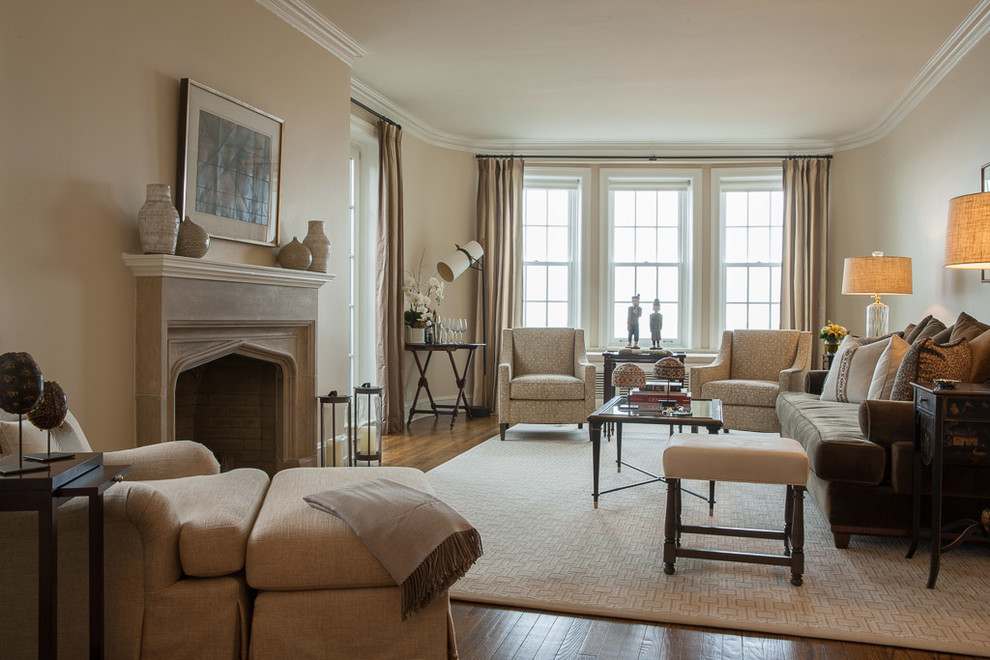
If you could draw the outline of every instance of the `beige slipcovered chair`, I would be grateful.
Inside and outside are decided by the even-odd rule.
[[[262,470],[240,469],[220,474],[217,461],[207,448],[195,442],[179,441],[104,453],[104,464],[133,466],[127,480],[108,489],[104,496],[105,571],[105,658],[246,658],[253,596],[243,576],[248,538],[269,486],[269,478]],[[0,657],[31,658],[37,653],[37,516],[33,513],[0,511]],[[88,658],[88,499],[75,497],[57,510],[58,556],[58,658]],[[93,451],[71,411],[62,427],[53,432],[53,451]],[[0,417],[0,454],[17,452],[17,423]],[[25,421],[25,451],[45,452],[45,436]]]
[[[728,330],[723,333],[717,358],[710,365],[691,368],[689,381],[692,394],[700,398],[716,398],[722,400],[724,428],[760,432],[779,432],[780,424],[775,409],[778,393],[785,391],[802,391],[804,375],[811,368],[811,332],[791,330]]]
[[[501,439],[505,440],[505,433],[509,426],[519,423],[577,423],[580,427],[595,408],[595,367],[587,359],[583,329],[569,328],[517,328],[503,330],[500,363],[497,370],[498,406]]]

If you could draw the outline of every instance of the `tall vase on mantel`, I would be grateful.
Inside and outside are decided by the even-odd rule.
[[[172,201],[170,184],[147,184],[146,191],[146,200],[139,211],[138,216],[138,226],[142,248],[145,254],[174,254],[180,223],[180,216]]]
[[[303,243],[310,251],[312,255],[312,261],[308,269],[310,271],[328,273],[330,250],[330,242],[325,232],[325,225],[324,221],[308,221],[308,232],[303,241]]]

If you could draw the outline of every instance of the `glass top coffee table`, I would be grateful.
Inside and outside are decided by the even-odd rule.
[[[622,424],[647,424],[684,427],[688,426],[692,433],[697,433],[699,428],[705,428],[710,434],[717,434],[723,425],[721,400],[717,399],[692,399],[689,411],[685,405],[685,414],[666,414],[660,411],[641,411],[637,406],[629,406],[624,396],[615,396],[588,417],[590,438],[592,443],[593,459],[593,489],[594,507],[598,508],[598,500],[600,495],[651,483],[666,482],[663,477],[622,461]],[[600,444],[603,427],[614,424],[615,430],[617,459],[616,457],[617,472],[621,472],[623,465],[642,473],[651,478],[636,483],[600,491],[599,486],[600,456]],[[714,504],[714,482],[710,482],[708,498],[689,491],[684,491],[708,501],[711,516]]]

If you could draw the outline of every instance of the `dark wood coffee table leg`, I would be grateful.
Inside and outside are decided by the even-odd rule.
[[[602,423],[595,421],[589,421],[589,432],[592,445],[593,471],[593,504],[595,509],[598,509],[599,487],[600,448],[601,431]]]

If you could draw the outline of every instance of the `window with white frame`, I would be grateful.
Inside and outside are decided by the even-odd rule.
[[[609,286],[607,303],[602,308],[609,311],[608,342],[624,345],[628,339],[627,311],[633,295],[638,294],[643,311],[640,319],[639,346],[648,346],[651,338],[649,319],[654,303],[658,301],[663,324],[661,334],[663,342],[667,344],[684,343],[688,321],[687,304],[691,257],[689,253],[693,203],[692,189],[697,183],[694,178],[639,178],[619,176],[604,176],[603,182],[607,192]]]
[[[523,325],[530,327],[577,327],[577,301],[578,294],[577,250],[580,227],[581,193],[581,179],[537,176],[525,176],[522,230],[522,297]]]
[[[351,144],[349,164],[349,176],[348,261],[350,281],[348,316],[349,342],[349,387],[356,383],[374,381],[376,377],[375,320],[375,246],[377,231],[374,213],[377,206],[378,150],[377,137],[373,126],[352,116],[351,121]]]
[[[783,224],[783,200],[781,171],[777,169],[758,174],[750,171],[743,174],[717,170],[713,172],[713,187],[717,189],[720,227],[721,326],[725,329],[776,329],[780,327],[780,303]]]

